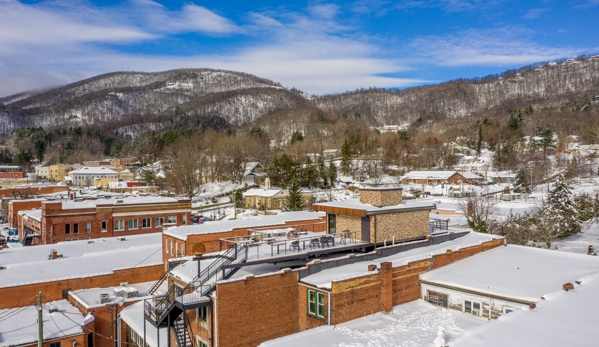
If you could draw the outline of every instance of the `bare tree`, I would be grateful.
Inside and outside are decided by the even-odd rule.
[[[375,158],[377,159],[365,160],[363,162],[363,170],[368,174],[373,185],[377,186],[381,184],[384,167],[382,158]]]
[[[181,139],[166,149],[166,159],[165,170],[166,174],[165,181],[166,187],[177,194],[191,198],[200,193],[203,182],[202,174],[204,170],[206,159],[201,153],[201,141],[198,135],[190,138]]]
[[[476,231],[486,233],[494,233],[496,230],[496,226],[491,217],[494,211],[494,206],[496,205],[496,201],[490,196],[480,194],[475,196],[458,199],[458,205],[464,212],[470,227]]]

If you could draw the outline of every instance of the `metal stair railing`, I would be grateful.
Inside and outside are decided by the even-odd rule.
[[[168,277],[169,271],[166,271],[161,277],[158,281],[156,281],[150,289],[147,294],[149,295],[153,295],[164,282]]]
[[[169,309],[178,297],[183,304],[193,303],[200,301],[206,297],[215,287],[216,282],[228,276],[235,269],[221,269],[222,266],[231,264],[234,262],[239,263],[247,261],[247,245],[240,247],[236,244],[227,250],[219,256],[186,286],[181,293],[177,293],[177,286],[171,286],[166,294],[160,296],[156,296],[153,300],[146,301],[144,310],[146,317],[157,323],[162,320],[168,314]]]
[[[188,324],[186,324],[185,319],[181,319],[174,322],[172,326],[172,330],[175,335],[178,347],[193,347],[193,343],[190,334],[189,336]]]

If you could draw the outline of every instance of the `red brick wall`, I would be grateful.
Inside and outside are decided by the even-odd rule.
[[[0,188],[0,197],[4,198],[5,197],[13,197],[14,192],[18,198],[19,194],[27,194],[32,197],[38,194],[42,195],[44,194],[48,194],[60,192],[64,192],[68,191],[68,186],[57,185],[55,186],[49,186],[35,187],[31,186],[27,187],[9,188]]]
[[[161,264],[150,266],[119,270],[114,270],[112,274],[73,279],[39,283],[14,287],[8,287],[0,288],[0,309],[18,307],[21,303],[42,292],[44,301],[62,300],[62,290],[68,289],[72,290],[92,288],[99,288],[111,286],[118,286],[121,282],[138,283],[158,280],[164,272],[164,266]]]
[[[28,210],[37,209],[41,208],[42,204],[42,200],[35,199],[33,200],[14,200],[9,202],[8,215],[9,228],[14,228],[18,227],[18,212]]]
[[[0,172],[0,179],[19,179],[24,177],[24,173],[22,172]]]
[[[298,318],[298,273],[287,269],[287,272],[242,280],[217,284],[216,291],[216,319],[218,347],[256,346],[265,341],[294,333],[299,331]]]
[[[375,274],[351,279],[346,281],[334,282],[332,290],[332,320],[331,324],[337,324],[372,314],[381,311],[381,279],[377,271]],[[368,263],[363,263],[366,271]]]

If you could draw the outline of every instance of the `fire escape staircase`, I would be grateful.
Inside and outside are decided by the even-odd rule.
[[[216,257],[214,261],[182,289],[173,284],[165,295],[155,295],[152,299],[145,301],[144,311],[145,319],[157,327],[167,327],[174,332],[179,347],[193,347],[193,342],[190,338],[188,317],[183,313],[188,310],[211,305],[209,295],[216,289],[216,282],[230,278],[239,268],[222,268],[227,265],[243,263],[247,260],[247,246],[241,246],[235,245]],[[169,277],[165,274],[152,288],[153,292]]]

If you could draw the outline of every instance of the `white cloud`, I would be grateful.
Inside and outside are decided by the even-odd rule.
[[[580,9],[584,9],[593,8],[599,6],[599,0],[588,0],[574,7]]]
[[[542,13],[543,13],[549,10],[548,9],[540,8],[532,8],[534,9],[530,9],[523,17],[523,18],[528,19],[532,19],[540,17]]]
[[[544,61],[549,61],[565,57],[576,56],[586,50],[570,47],[551,47],[538,44],[527,38],[532,35],[525,29],[515,28],[505,28],[492,30],[467,30],[454,35],[442,36],[426,36],[415,39],[408,47],[416,54],[439,66],[508,66],[521,65]]]
[[[323,4],[321,5],[316,5],[308,8],[308,10],[311,14],[316,16],[319,17],[329,19],[334,18],[337,14],[339,10],[339,6],[335,4]]]

